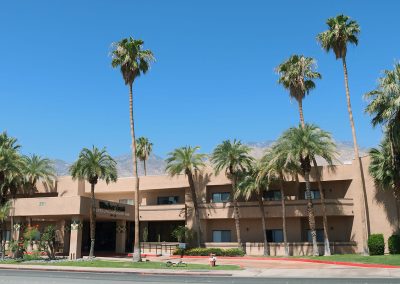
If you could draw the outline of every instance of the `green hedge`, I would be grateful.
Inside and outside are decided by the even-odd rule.
[[[388,238],[388,245],[389,253],[392,254],[400,254],[400,235],[393,235]]]
[[[244,256],[245,254],[243,250],[242,249],[234,248],[230,249],[210,248],[194,248],[190,249],[176,249],[173,254],[176,255],[198,256],[209,256],[210,254],[214,254],[217,256]]]
[[[370,255],[384,255],[385,245],[383,234],[371,234],[368,239],[368,244]]]

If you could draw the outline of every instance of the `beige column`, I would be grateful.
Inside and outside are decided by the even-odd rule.
[[[118,220],[116,224],[116,253],[125,253],[126,237],[126,230],[127,232],[126,221],[124,220]]]
[[[73,218],[71,222],[70,229],[70,238],[69,255],[69,259],[72,260],[78,259],[82,257],[81,253],[82,239],[82,229],[83,223],[81,218]]]
[[[19,240],[23,233],[24,227],[23,219],[15,217],[14,220],[14,222],[12,230],[12,239],[15,240]]]

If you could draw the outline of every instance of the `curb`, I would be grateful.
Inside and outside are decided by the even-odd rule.
[[[314,263],[327,264],[347,266],[355,267],[372,268],[383,268],[400,269],[400,266],[380,264],[376,264],[358,263],[354,262],[336,261],[322,260],[318,260],[299,258],[280,258],[258,257],[235,257],[219,256],[218,259],[225,259],[252,260],[263,261],[261,260],[276,261],[286,261],[301,262]],[[201,259],[208,258],[208,256],[184,256],[183,258]],[[171,256],[171,258],[182,258],[179,256]]]

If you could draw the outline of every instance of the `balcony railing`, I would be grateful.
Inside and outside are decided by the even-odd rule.
[[[213,219],[234,218],[233,205],[230,201],[225,203],[204,203],[200,205],[200,215],[202,219]],[[325,199],[327,216],[354,216],[353,207],[354,203],[352,199]],[[307,211],[307,200],[286,200],[286,217],[304,217],[308,216]],[[259,218],[260,215],[258,202],[238,202],[241,218]],[[264,201],[264,210],[267,217],[281,217],[282,215],[281,201]],[[315,199],[313,202],[316,216],[322,216],[321,200]]]
[[[154,221],[175,220],[186,220],[186,208],[185,204],[164,204],[162,205],[144,205],[140,206],[140,221]]]

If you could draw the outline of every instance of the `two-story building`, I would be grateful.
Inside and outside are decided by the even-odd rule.
[[[67,176],[58,178],[55,189],[41,187],[38,193],[31,196],[21,196],[13,202],[12,221],[7,224],[8,236],[18,237],[26,224],[37,225],[42,229],[49,224],[54,224],[57,228],[57,241],[59,249],[72,258],[78,258],[89,250],[90,241],[89,236],[90,188],[87,182],[73,180]],[[323,191],[324,190],[331,248],[333,253],[344,253],[361,252],[363,236],[362,216],[363,212],[362,186],[354,164],[338,165],[335,169],[321,167]],[[194,216],[187,179],[184,175],[173,178],[166,176],[140,176],[140,220],[141,236],[145,230],[145,243],[165,243],[176,242],[171,233],[176,226],[185,225],[189,228],[193,228]],[[107,184],[100,181],[96,186],[96,209],[97,213],[96,236],[96,251],[106,251],[120,253],[131,252],[134,232],[134,178],[121,178],[115,183]],[[198,196],[203,241],[205,247],[237,247],[231,195],[232,189],[230,182],[224,175],[216,175],[209,169],[196,177],[196,188]],[[288,177],[284,184],[286,211],[287,234],[291,255],[303,255],[311,253],[311,239],[309,230],[304,180],[300,176],[296,181]],[[392,193],[377,189],[368,173],[369,158],[365,156],[362,160],[365,174],[367,202],[367,221],[370,233],[383,233],[386,239],[399,228],[398,205]],[[239,200],[239,211],[242,240],[246,245],[246,253],[254,255],[263,254],[263,235],[260,212],[256,198],[247,201]],[[278,185],[272,184],[264,194],[263,202],[267,223],[267,235],[272,255],[283,255],[283,245],[281,196]],[[323,233],[321,203],[314,173],[312,173],[312,195],[316,218],[317,236],[322,253],[323,247]]]

